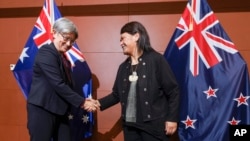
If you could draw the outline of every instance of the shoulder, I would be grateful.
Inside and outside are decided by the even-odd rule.
[[[45,44],[39,48],[39,52],[47,51],[52,52],[57,52],[57,51],[53,43],[49,44]]]
[[[50,60],[50,61],[55,59],[59,57],[59,54],[53,44],[46,44],[40,47],[36,56],[36,58],[40,61],[45,61]]]
[[[50,55],[48,54],[58,55],[59,54],[54,45],[55,44],[46,44],[42,46],[41,46],[38,51],[38,54],[43,55],[47,55],[45,54]]]
[[[127,57],[119,66],[118,71],[125,70],[126,67],[127,69],[128,65],[129,67],[131,63],[130,58],[131,57]]]
[[[164,59],[164,56],[158,52],[156,51],[152,51],[148,52],[145,52],[142,57],[143,58],[147,60],[160,60]]]
[[[131,60],[130,61],[130,57],[127,57],[120,65],[120,67],[125,66],[128,64],[130,64]]]

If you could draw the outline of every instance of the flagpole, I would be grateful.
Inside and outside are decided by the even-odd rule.
[[[50,6],[50,11],[51,9],[50,13],[51,17],[50,15],[51,21],[51,34],[53,30],[52,28],[53,23],[54,25],[54,18],[55,20],[54,14],[55,13],[51,11],[54,11],[54,0],[49,0]]]
[[[192,16],[193,12],[193,8],[194,4],[193,5],[193,0],[191,0],[191,5],[190,3],[191,7],[190,5],[191,9],[189,10],[191,10],[190,14],[191,12],[190,17],[189,30],[190,31],[194,30],[193,29],[193,17]]]

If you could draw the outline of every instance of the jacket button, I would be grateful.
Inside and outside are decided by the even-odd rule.
[[[148,105],[148,102],[146,100],[145,105]]]
[[[144,88],[144,91],[147,91],[147,88]]]
[[[151,116],[149,115],[146,116],[149,118],[151,118]]]

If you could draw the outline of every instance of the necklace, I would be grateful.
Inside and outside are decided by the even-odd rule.
[[[131,68],[132,73],[133,74],[129,75],[129,81],[132,82],[137,81],[138,80],[138,76],[136,71],[137,69],[138,64],[136,65],[135,65],[134,70],[132,65]]]

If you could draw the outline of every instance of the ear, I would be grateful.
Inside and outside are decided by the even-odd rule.
[[[139,33],[137,33],[133,35],[133,37],[134,41],[138,41],[139,37],[140,37]]]
[[[51,31],[51,34],[56,34],[57,33],[53,28]]]
[[[51,31],[51,35],[52,35],[54,39],[57,32],[53,29]]]

